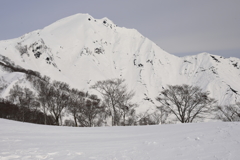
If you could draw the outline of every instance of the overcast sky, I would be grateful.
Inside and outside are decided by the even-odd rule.
[[[212,54],[220,55],[226,57],[236,57],[240,58],[240,0],[0,0],[0,40],[4,40],[18,37],[24,34],[37,29],[41,29],[54,22],[65,17],[78,13],[88,13],[95,18],[100,18],[107,17],[120,27],[135,28],[142,34],[153,41],[166,51],[177,56],[182,56],[196,54],[203,52],[208,52]]]

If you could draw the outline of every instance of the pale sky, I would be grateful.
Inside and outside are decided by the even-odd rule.
[[[107,17],[120,27],[133,28],[137,29],[143,35],[153,41],[166,51],[177,56],[184,56],[206,52],[227,57],[236,57],[240,58],[240,0],[0,0],[0,40],[4,40],[18,37],[24,34],[44,27],[58,20],[77,13],[87,13],[96,18],[100,18]]]

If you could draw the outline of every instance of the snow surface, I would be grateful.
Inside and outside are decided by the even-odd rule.
[[[13,159],[26,160],[39,160],[43,159],[50,160],[89,160],[93,159],[98,160],[178,160],[238,160],[240,156],[240,123],[235,122],[227,123],[228,122],[202,123],[169,125],[149,126],[119,127],[82,128],[37,125],[2,119],[0,119],[0,160],[9,160]]]
[[[78,14],[62,19],[40,30],[37,30],[12,40],[0,41],[0,54],[7,57],[16,64],[24,68],[34,70],[39,72],[43,75],[49,76],[53,79],[69,83],[71,87],[86,91],[98,80],[104,80],[112,78],[121,78],[126,79],[129,89],[133,89],[136,94],[133,100],[140,105],[138,111],[155,110],[157,103],[155,100],[156,96],[168,85],[186,84],[191,85],[198,86],[205,91],[209,91],[212,97],[218,100],[219,105],[234,104],[240,100],[240,60],[236,58],[225,59],[225,58],[207,53],[202,53],[197,55],[180,58],[168,53],[134,29],[129,29],[117,26],[110,20],[106,18],[100,19],[95,19],[91,16],[87,14]],[[7,74],[0,70],[0,76],[3,84],[6,81],[7,88],[11,88],[12,84],[8,80]],[[27,53],[21,54],[17,48],[20,46],[27,46]],[[5,89],[1,96],[6,96],[9,89]],[[41,53],[40,57],[35,56],[39,53]],[[10,80],[15,83],[14,79]],[[95,95],[94,91],[90,90]]]

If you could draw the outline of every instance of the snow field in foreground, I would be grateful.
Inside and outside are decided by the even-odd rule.
[[[52,126],[39,125],[17,122],[8,120],[0,119],[0,160],[20,159],[25,160],[39,160],[44,159],[51,160],[69,160],[73,159],[80,160],[86,160],[90,159],[101,160],[165,160],[172,160],[176,159],[181,160],[208,160],[216,159],[221,160],[237,160],[240,156],[240,123],[225,123],[221,122],[209,123],[183,124],[171,125],[147,126],[121,127],[80,128]]]

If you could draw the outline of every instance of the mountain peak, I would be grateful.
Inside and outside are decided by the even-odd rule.
[[[98,24],[113,28],[114,27],[116,27],[116,25],[109,19],[105,17],[101,19],[96,19],[90,15],[88,14],[83,14],[80,13],[73,15],[62,19],[57,21],[54,23],[44,28],[47,28],[53,26],[57,26],[59,27],[64,26],[64,27],[68,26],[75,27],[73,26],[84,25],[88,25],[86,26],[90,27],[89,24],[94,25]]]

